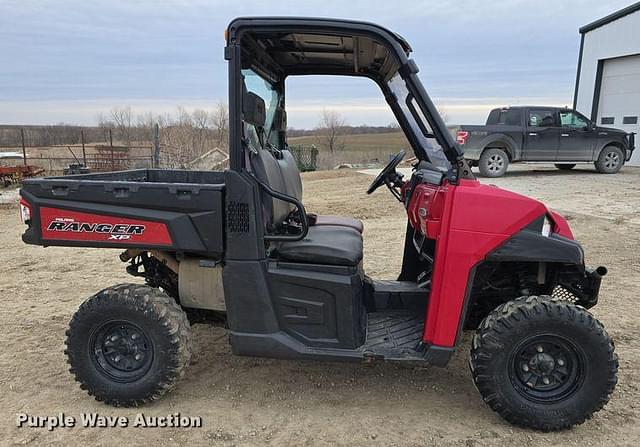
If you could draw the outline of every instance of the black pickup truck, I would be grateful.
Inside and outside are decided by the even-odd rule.
[[[458,142],[464,150],[464,154],[470,165],[478,167],[482,175],[489,177],[499,177],[505,174],[510,163],[519,162],[553,162],[558,169],[569,170],[579,163],[594,163],[597,172],[610,174],[618,172],[625,162],[629,160],[634,149],[634,133],[628,133],[622,130],[597,126],[593,122],[577,111],[565,108],[543,106],[500,107],[491,111],[484,126],[464,125],[452,128]]]

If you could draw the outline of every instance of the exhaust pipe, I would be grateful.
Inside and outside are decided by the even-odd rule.
[[[608,269],[607,268],[603,266],[600,266],[595,269],[594,273],[600,278],[604,276],[608,273]]]

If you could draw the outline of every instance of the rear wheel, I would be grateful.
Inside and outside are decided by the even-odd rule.
[[[573,169],[576,165],[577,164],[555,164],[555,167],[560,170],[569,170]]]
[[[479,170],[482,175],[486,177],[502,177],[506,172],[508,167],[509,161],[507,153],[501,149],[496,148],[485,149],[480,158],[478,164]]]
[[[582,423],[607,403],[617,381],[618,362],[613,343],[601,323],[582,307],[546,296],[520,298],[501,305],[484,319],[473,339],[470,362],[474,382],[486,403],[506,420],[520,426],[547,431],[563,429]]]
[[[624,154],[620,148],[613,146],[606,146],[601,152],[595,164],[596,171],[600,173],[611,174],[617,173],[620,170],[624,163]]]
[[[174,387],[183,374],[191,355],[191,344],[190,327],[186,315],[173,299],[160,290],[148,286],[133,284],[122,284],[103,290],[85,301],[74,315],[67,330],[66,349],[70,370],[82,388],[98,400],[116,406],[137,406],[157,399]]]

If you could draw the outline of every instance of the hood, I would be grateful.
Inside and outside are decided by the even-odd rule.
[[[610,134],[618,134],[625,135],[628,133],[624,130],[615,128],[608,127],[596,126],[596,131],[601,132],[606,132]]]

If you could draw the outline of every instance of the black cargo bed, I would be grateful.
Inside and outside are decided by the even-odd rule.
[[[20,195],[32,206],[32,224],[23,237],[24,242],[39,245],[60,245],[106,247],[126,247],[128,242],[104,241],[63,241],[50,237],[42,238],[49,223],[40,221],[40,209],[44,207],[48,209],[66,210],[100,216],[107,216],[166,223],[172,243],[163,249],[195,253],[216,257],[222,256],[224,252],[224,173],[220,171],[197,171],[150,169],[127,170],[129,171],[82,174],[60,177],[33,178],[24,180]]]
[[[128,170],[129,171],[82,174],[60,177],[51,177],[27,179],[23,183],[23,190],[28,192],[41,199],[53,199],[83,201],[94,203],[132,206],[143,208],[184,212],[205,211],[218,207],[221,203],[224,186],[224,173],[220,171],[194,171],[151,169]]]

